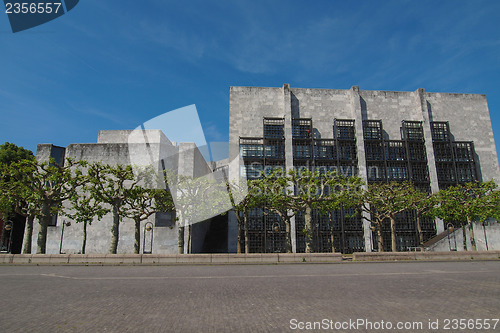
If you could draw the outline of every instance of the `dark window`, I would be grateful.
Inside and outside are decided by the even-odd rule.
[[[309,119],[293,119],[292,122],[292,136],[293,138],[304,139],[311,138],[312,136],[312,121]]]
[[[340,141],[339,143],[338,141],[339,148],[338,146],[339,154],[339,159],[344,160],[354,160],[357,158],[356,155],[356,144],[352,142],[344,142]]]
[[[378,142],[365,142],[365,148],[366,160],[378,161],[382,161],[384,158],[382,146],[382,143]]]
[[[335,142],[332,140],[316,140],[314,148],[314,157],[317,159],[336,159],[336,151]]]
[[[406,140],[413,141],[420,141],[424,140],[424,136],[423,132],[422,123],[417,121],[403,121],[403,134],[402,138]]]
[[[284,120],[281,118],[264,118],[264,138],[273,138],[282,139],[284,136]]]
[[[263,165],[259,163],[248,163],[250,164],[245,164],[242,168],[241,172],[242,176],[247,178],[248,179],[256,179],[261,177],[261,174],[263,170]]]
[[[428,182],[429,180],[428,169],[427,164],[413,164],[411,165],[412,175],[412,180],[415,182]]]
[[[453,151],[450,143],[448,142],[435,142],[433,143],[434,149],[435,161],[438,162],[451,162],[454,160],[453,157]]]
[[[403,141],[390,141],[386,142],[386,158],[387,160],[398,161],[402,161],[406,160],[406,149],[405,145]]]
[[[371,163],[367,165],[367,172],[368,180],[371,181],[385,181],[385,168],[383,163]]]
[[[408,178],[408,173],[407,168],[405,165],[395,164],[388,164],[387,169],[387,179],[390,181],[400,181],[407,180]]]
[[[450,139],[448,122],[431,122],[431,132],[433,141],[449,141]]]
[[[51,216],[50,220],[49,221],[48,226],[56,226],[57,224],[58,214],[56,213],[55,215]]]
[[[175,212],[159,212],[155,214],[155,227],[170,227],[174,226],[175,222]]]
[[[266,158],[270,158],[283,159],[284,157],[284,148],[283,141],[268,141],[264,147],[265,156]]]
[[[427,159],[425,145],[423,142],[408,142],[408,157],[410,161],[426,161]]]
[[[335,137],[340,140],[351,140],[355,139],[355,133],[354,120],[337,120],[336,118],[335,123]]]
[[[241,152],[240,153],[243,158],[259,158],[263,157],[263,146],[261,145],[240,145]]]
[[[473,156],[474,152],[473,146],[471,142],[456,142],[455,145],[456,162],[473,162],[474,160]]]
[[[467,163],[463,164],[461,163],[457,163],[457,181],[460,182],[472,182],[477,180],[474,165],[473,163]]]
[[[382,126],[381,121],[376,121],[368,120],[363,122],[363,131],[364,139],[367,140],[381,140],[382,138]]]
[[[297,159],[310,159],[312,156],[312,146],[311,146],[309,141],[294,141],[293,144],[293,157]]]
[[[453,164],[454,163],[436,163],[438,182],[455,182],[456,180]]]

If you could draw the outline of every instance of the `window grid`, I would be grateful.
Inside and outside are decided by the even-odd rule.
[[[364,139],[367,140],[382,140],[382,125],[381,121],[375,120],[366,120],[364,121],[363,122],[363,131]]]
[[[339,140],[355,140],[355,133],[354,120],[345,120],[335,119],[334,122],[334,130],[335,138]]]
[[[431,132],[433,141],[449,141],[450,139],[448,122],[431,122]]]

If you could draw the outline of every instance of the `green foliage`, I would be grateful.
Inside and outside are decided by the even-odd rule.
[[[24,160],[33,160],[34,158],[33,153],[29,150],[22,148],[24,147],[19,147],[12,143],[6,142],[0,146],[0,164],[4,164],[9,165],[15,162],[18,162]]]

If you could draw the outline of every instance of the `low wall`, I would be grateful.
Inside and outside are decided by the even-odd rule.
[[[296,253],[284,254],[193,254],[171,255],[133,254],[128,255],[120,254],[48,254],[44,255],[30,254],[0,254],[0,264],[38,264],[43,265],[78,264],[107,264],[111,265],[130,264],[169,265],[167,264],[220,264],[265,263],[273,264],[282,263],[297,263],[301,262],[312,263],[341,262],[343,256],[339,253],[326,253],[294,254]]]
[[[420,260],[472,260],[476,259],[483,260],[487,260],[500,259],[500,251],[461,251],[463,252],[455,251],[448,251],[444,252],[373,252],[353,253],[353,261],[385,261]]]

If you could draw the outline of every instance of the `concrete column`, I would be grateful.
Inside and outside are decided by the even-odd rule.
[[[287,172],[293,169],[293,156],[292,133],[292,112],[291,97],[290,84],[283,84],[283,96],[284,100],[283,107],[284,122],[285,142],[285,167]],[[296,231],[295,216],[291,220],[291,224],[290,228],[292,248],[292,252],[296,254]]]
[[[359,90],[359,86],[353,86],[350,90],[351,107],[352,111],[352,116],[355,121],[356,139],[356,145],[358,161],[358,169],[359,171],[358,176],[362,178],[366,184],[368,184],[364,142],[363,133],[363,118]],[[363,224],[365,248],[365,252],[371,252],[373,248],[372,241],[372,234],[370,222],[363,218]],[[367,212],[362,212],[363,216],[369,217]],[[367,185],[363,188],[366,189]]]
[[[432,114],[427,106],[427,101],[425,97],[425,90],[422,88],[418,88],[414,93],[416,100],[416,104],[417,112],[422,116],[425,144],[430,181],[430,184],[432,193],[437,193],[439,189],[436,166],[435,162],[432,138],[431,125]],[[435,219],[437,235],[445,230],[444,223],[441,219]]]

